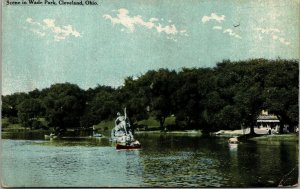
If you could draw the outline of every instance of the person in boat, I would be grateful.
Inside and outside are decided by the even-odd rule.
[[[95,136],[96,132],[95,126],[93,124],[92,128],[93,136]]]
[[[126,125],[125,124],[126,129],[125,129],[127,133],[126,133],[128,137],[128,140],[132,142],[133,141],[135,140],[133,136],[133,135],[130,123],[128,118],[127,117],[125,121],[127,122],[125,123]]]
[[[234,138],[231,138],[227,141],[231,144],[235,144],[239,143],[238,138],[236,137],[232,137]]]
[[[122,116],[120,112],[118,112],[117,115],[118,116],[115,121],[115,126],[112,130],[111,132],[111,136],[123,136],[127,137],[125,138],[126,144],[130,144],[134,139],[131,129],[129,121],[127,117],[126,116]]]
[[[117,113],[117,117],[115,121],[115,125],[120,125],[118,124],[125,120],[125,117],[120,114],[122,113],[118,112]]]
[[[126,130],[125,121],[124,123],[125,118],[126,117],[122,116],[120,112],[117,112],[117,117],[115,121],[115,127],[112,129],[111,134],[112,137],[120,137],[126,135]]]
[[[128,118],[125,118],[124,115],[123,117],[119,111],[117,114],[117,116],[118,116],[115,121],[115,130],[117,131],[121,131],[125,132],[126,136],[127,135],[133,136],[132,135],[129,122],[128,123]],[[124,121],[126,122],[123,122]]]

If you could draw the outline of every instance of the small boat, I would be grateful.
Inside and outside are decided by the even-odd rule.
[[[238,137],[232,137],[234,138],[230,138],[228,141],[229,144],[238,144],[239,142],[237,138]]]
[[[98,133],[96,133],[97,128],[96,130],[95,126],[93,126],[93,135],[90,137],[97,138],[98,138],[102,137],[102,134]]]
[[[92,137],[97,138],[103,137],[101,136],[103,135],[99,133],[95,133],[95,135],[94,133]]]
[[[130,150],[141,149],[141,144],[137,143],[139,144],[131,144],[127,145],[117,144],[116,146],[116,150]]]
[[[45,140],[54,139],[58,138],[59,137],[51,133],[50,135],[44,135]]]

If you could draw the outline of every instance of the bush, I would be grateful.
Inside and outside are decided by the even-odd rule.
[[[45,127],[42,123],[41,121],[35,120],[32,122],[32,128],[35,129],[44,129]]]
[[[12,117],[12,116],[8,118],[8,120],[11,124],[15,124],[19,123],[18,117]]]
[[[6,122],[1,124],[2,128],[3,130],[3,128],[7,128],[9,125],[10,124]]]

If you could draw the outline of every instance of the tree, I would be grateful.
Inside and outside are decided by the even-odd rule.
[[[217,91],[213,91],[213,92],[207,94],[205,104],[204,103],[205,108],[202,114],[202,116],[204,120],[207,124],[207,127],[203,128],[205,132],[214,131],[221,129],[221,125],[222,121],[220,118],[219,114],[221,109],[226,106],[226,102],[222,99]]]
[[[280,132],[282,132],[284,123],[288,124],[292,127],[298,125],[298,103],[296,100],[298,96],[298,89],[295,88],[293,89],[288,90],[284,88],[280,88],[280,89],[274,87],[274,88],[267,88],[264,94],[266,98],[266,106],[269,110],[272,114],[273,113],[278,116],[278,117],[280,121]]]
[[[26,99],[21,103],[17,106],[18,112],[18,117],[23,127],[32,129],[36,124],[37,126],[38,119],[43,109],[41,102],[39,100],[30,98],[31,99]]]
[[[17,115],[18,113],[17,106],[23,102],[24,100],[29,98],[27,94],[25,93],[15,93],[10,95],[4,96],[2,96],[2,100],[3,104],[2,109],[2,117],[5,116],[9,118],[13,118],[19,116]]]
[[[103,120],[112,119],[115,115],[116,113],[119,109],[119,104],[117,98],[117,94],[116,90],[111,87],[106,86],[102,86],[98,85],[95,89],[88,89],[85,93],[86,100],[84,113],[81,119],[80,125],[85,128],[88,128],[96,124],[97,124]]]
[[[235,102],[235,108],[240,112],[241,116],[241,121],[240,119],[241,124],[250,127],[250,133],[251,135],[255,134],[254,129],[254,125],[255,127],[257,122],[257,118],[262,109],[264,100],[262,98],[261,94],[262,94],[261,90],[259,86],[254,84],[255,85],[249,86],[245,86],[245,90],[243,91],[239,91],[234,98]]]
[[[76,85],[68,83],[64,83],[62,84],[57,84],[53,85],[49,88],[47,96],[43,100],[45,104],[46,110],[46,119],[49,123],[49,126],[54,127],[55,130],[59,130],[64,131],[68,128],[75,128],[80,126],[80,119],[83,114],[85,106],[85,100],[83,90]]]
[[[166,117],[170,115],[174,112],[174,108],[172,105],[172,96],[175,91],[176,91],[177,87],[177,73],[174,71],[170,71],[167,69],[160,69],[155,73],[150,86],[149,86],[151,90],[151,101],[150,99],[151,104],[151,108],[156,119],[157,120],[159,121],[161,130],[165,129],[164,128],[164,122]]]
[[[132,123],[136,124],[140,120],[146,119],[150,116],[154,116],[159,121],[159,125],[162,131],[165,127],[165,119],[169,116],[176,116],[176,125],[185,128],[198,128],[206,132],[215,131],[219,129],[240,129],[241,125],[250,127],[253,135],[258,115],[262,109],[267,109],[279,117],[282,129],[283,124],[288,124],[293,127],[298,125],[298,118],[299,112],[298,108],[299,80],[299,63],[295,60],[276,60],[255,59],[251,60],[232,62],[228,60],[221,61],[215,68],[183,68],[178,72],[166,69],[151,70],[136,78],[132,77],[125,78],[124,85],[117,88],[99,85],[84,91],[77,86],[69,83],[55,84],[48,88],[41,90],[36,89],[28,93],[16,93],[2,97],[2,116],[14,119],[18,116],[23,125],[30,128],[39,123],[30,123],[30,120],[45,116],[50,126],[59,129],[82,127],[88,128],[104,120],[114,119],[118,111],[122,112],[125,107]]]
[[[280,59],[270,63],[274,66],[270,68],[270,74],[267,75],[266,80],[266,87],[264,91],[264,96],[266,100],[266,108],[270,109],[268,111],[277,115],[280,121],[280,132],[284,131],[283,130],[283,126],[286,122],[286,124],[290,125],[291,129],[298,125],[298,121],[299,109],[298,110],[299,81],[298,77],[299,71],[299,66],[297,61],[288,61]]]
[[[126,107],[127,109],[127,113],[129,117],[134,126],[138,121],[148,118],[148,114],[147,107],[148,106],[150,102],[149,97],[149,80],[146,80],[146,77],[135,79],[131,78],[133,77],[129,77],[125,79],[124,85],[125,86],[118,90],[118,98],[120,103],[122,107]]]

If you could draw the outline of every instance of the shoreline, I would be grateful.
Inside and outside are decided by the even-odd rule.
[[[299,135],[296,133],[276,134],[271,134],[271,135],[264,133],[257,133],[257,130],[255,130],[257,136],[249,138],[246,140],[257,141],[283,141],[281,140],[288,141],[299,141]],[[166,131],[166,132],[158,130],[152,130],[148,131],[135,131],[134,133],[138,135],[141,134],[178,134],[197,135],[203,135],[203,132],[200,130],[182,130]],[[223,137],[227,138],[234,137],[240,137],[249,134],[248,132],[244,132],[241,130],[221,130],[217,132],[211,132],[209,135],[213,137],[218,137],[222,138]],[[17,129],[9,129],[7,130],[3,130],[1,131],[1,135],[11,134],[11,133],[15,134],[34,133],[46,134],[52,131],[42,130],[35,130],[21,129],[23,130]],[[261,131],[263,130],[259,129],[257,129]]]
[[[270,135],[266,135],[250,138],[249,139],[249,140],[254,141],[267,141],[274,142],[278,141],[295,142],[299,142],[299,135],[295,133],[290,133],[286,134]]]
[[[229,136],[227,137],[234,136],[241,136],[245,135],[250,134],[250,128],[246,128],[248,129],[230,130],[220,130],[216,132],[212,132],[211,135],[216,136]],[[268,135],[268,130],[269,132],[268,128],[254,128],[254,132],[259,135]]]
[[[175,131],[177,130],[173,131],[165,131],[157,130],[151,131],[152,130],[148,131],[136,131],[133,133],[137,134],[152,133],[156,133],[156,134],[160,133],[164,133],[169,134],[167,133],[174,134],[202,134],[202,131],[200,130],[184,130],[180,131],[180,130]]]

